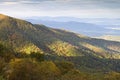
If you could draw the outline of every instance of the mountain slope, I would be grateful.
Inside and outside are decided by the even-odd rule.
[[[69,32],[64,30],[56,29],[49,28],[43,25],[32,24],[32,23],[22,20],[13,18],[8,16],[2,15],[0,15],[0,42],[10,46],[17,52],[23,52],[27,53],[34,52],[39,52],[51,55],[68,56],[78,56],[93,55],[99,57],[112,58],[116,58],[116,59],[120,58],[120,43],[118,42],[108,41],[100,39],[96,39],[73,33],[74,32]]]

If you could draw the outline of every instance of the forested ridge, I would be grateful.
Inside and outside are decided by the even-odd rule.
[[[42,54],[38,52],[31,52],[30,54],[20,53],[16,53],[12,50],[6,47],[1,44],[0,45],[0,80],[119,80],[120,78],[119,68],[120,64],[120,60],[99,60],[90,61],[89,58],[77,58],[83,61],[78,63],[82,65],[81,67],[76,67],[76,65],[70,61],[66,60],[66,58],[60,58],[60,60],[58,59],[53,58],[53,56],[49,56]],[[87,67],[91,67],[91,70],[87,70],[86,66]],[[101,71],[102,69],[100,68],[102,65],[104,69]],[[116,68],[114,69],[112,71],[112,68]],[[101,63],[97,63],[100,62],[101,61]],[[100,58],[95,58],[98,59]],[[87,64],[86,62],[87,59]],[[92,64],[93,63],[95,64]],[[109,65],[106,65],[107,64]],[[107,69],[109,70],[106,70]]]
[[[63,30],[49,28],[43,25],[33,24],[29,22],[22,20],[14,18],[0,14],[0,80],[120,80],[120,43],[118,42],[110,41],[99,39],[92,38],[78,34],[71,32]]]

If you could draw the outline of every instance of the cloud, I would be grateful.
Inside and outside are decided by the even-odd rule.
[[[52,2],[52,5],[51,6],[56,4],[56,7],[63,7],[61,6],[66,7],[67,7],[67,6],[71,8],[71,7],[76,8],[109,8],[107,9],[114,8],[120,8],[120,4],[119,6],[120,2],[119,0],[0,0],[1,4],[5,5],[4,4],[10,5],[17,4],[38,4],[38,5],[42,3],[43,4],[48,4],[48,7]]]
[[[74,16],[79,17],[120,17],[120,7],[119,3],[120,5],[120,0],[0,0],[0,12],[3,12],[8,14],[17,15],[17,14],[20,15],[20,14],[24,16],[23,13],[25,14],[24,11],[26,11],[26,16],[27,14],[32,16],[37,15],[37,16],[41,15],[48,16],[69,16],[67,15],[74,17]]]
[[[12,5],[19,4],[17,2],[2,2],[0,5]]]
[[[107,29],[116,30],[120,30],[119,26],[118,28],[111,27]]]

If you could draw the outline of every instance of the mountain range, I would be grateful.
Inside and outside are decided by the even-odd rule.
[[[44,19],[43,18],[41,19],[41,18],[33,18],[32,20],[31,18],[27,18],[26,20],[35,24],[43,24],[45,25],[52,28],[57,28],[57,29],[64,29],[64,30],[68,30],[76,33],[83,34],[87,36],[90,36],[90,37],[99,37],[99,36],[103,36],[103,35],[116,35],[116,36],[119,36],[120,35],[119,30],[120,30],[119,26],[120,27],[120,25],[115,23],[115,24],[108,24],[108,22],[106,22],[106,21],[104,22],[103,18],[102,20],[100,19],[100,21],[97,22],[97,21],[95,21],[96,19],[95,20],[93,19],[94,22],[96,22],[96,23],[93,23],[93,22],[88,22],[91,21],[92,19],[85,19],[85,20],[84,19],[83,20],[78,18],[78,19],[76,19],[74,20],[74,17],[73,20],[71,19],[71,21],[69,20],[69,18],[65,18],[66,21],[65,21],[62,19],[62,20],[61,19],[59,20],[59,18],[58,18],[58,21],[57,18],[54,19],[54,18],[53,19],[50,19],[48,18],[47,19],[46,18]],[[104,23],[102,24],[102,23],[97,23],[103,21]],[[112,22],[109,22],[112,23]],[[77,20],[79,20],[77,21]],[[112,20],[112,21],[114,21]],[[105,23],[106,22],[106,24]],[[67,20],[68,19],[68,20]],[[62,20],[63,20],[63,21]]]
[[[107,67],[111,66],[112,70],[115,70],[120,71],[120,68],[114,69],[115,65],[116,64],[120,64],[116,61],[116,63],[112,64],[110,64],[114,62],[114,59],[120,59],[120,42],[115,41],[111,41],[100,39],[93,38],[72,32],[60,29],[57,29],[51,28],[41,24],[33,24],[30,22],[23,20],[11,17],[1,14],[0,15],[0,43],[3,44],[12,49],[17,53],[19,52],[24,53],[30,54],[32,52],[37,52],[44,53],[45,55],[61,57],[68,58],[68,60],[74,62],[77,66],[81,67],[85,66],[87,68],[93,68],[93,67],[97,69],[100,67],[103,69]],[[94,62],[89,62],[89,61],[93,61]],[[96,65],[100,65],[101,66],[98,66]],[[117,65],[118,68],[119,65]],[[104,61],[105,58],[105,63]],[[84,66],[83,64],[84,62]],[[95,64],[93,65],[91,64]],[[82,31],[82,28],[81,29]]]

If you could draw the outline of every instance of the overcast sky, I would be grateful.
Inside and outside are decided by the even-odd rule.
[[[86,18],[120,18],[120,0],[0,0],[0,13],[5,14],[12,16],[19,17],[23,17],[40,16],[45,16],[56,17],[65,16],[69,17]]]

